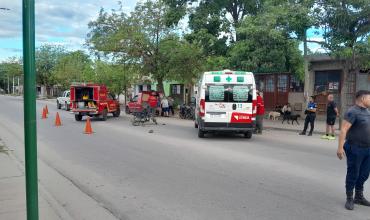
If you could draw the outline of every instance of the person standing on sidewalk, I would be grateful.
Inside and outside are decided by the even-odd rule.
[[[335,125],[336,119],[339,115],[339,112],[336,104],[334,101],[334,96],[331,94],[329,94],[327,98],[328,99],[327,110],[326,129],[326,135],[324,135],[321,137],[322,139],[335,140]]]
[[[305,111],[306,116],[304,125],[304,129],[303,130],[300,134],[301,135],[306,135],[307,127],[308,129],[308,124],[310,124],[310,131],[308,135],[308,136],[312,136],[314,128],[314,125],[316,117],[317,104],[314,102],[314,98],[311,96],[309,100],[308,106],[306,110]]]
[[[369,177],[370,169],[370,110],[369,112],[370,104],[370,91],[362,90],[356,93],[356,104],[347,111],[344,118],[340,132],[338,149],[337,151],[337,155],[340,160],[346,155],[347,159],[347,172],[345,185],[347,198],[346,201],[345,208],[349,210],[353,210],[355,204],[370,206],[370,202],[363,196],[364,184]],[[353,191],[355,188],[355,196],[353,199]]]
[[[169,104],[168,99],[164,96],[162,100],[161,99],[162,110],[164,114],[164,117],[169,117]]]
[[[263,126],[263,122],[265,111],[263,98],[262,97],[260,91],[257,90],[257,103],[256,122],[256,126],[255,133],[258,134],[262,134]]]
[[[174,99],[171,97],[166,98],[168,99],[169,107],[169,111],[172,115],[173,117],[174,115],[174,106],[173,108],[174,104]]]

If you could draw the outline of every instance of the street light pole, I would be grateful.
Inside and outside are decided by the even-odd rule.
[[[23,0],[22,8],[23,20],[23,48],[24,70],[24,123],[25,157],[26,181],[27,218],[27,220],[39,220],[38,205],[38,188],[37,165],[37,154],[36,121],[36,87],[35,64],[35,4],[34,0]]]

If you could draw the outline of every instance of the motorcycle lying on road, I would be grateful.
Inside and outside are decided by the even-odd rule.
[[[133,115],[132,121],[131,121],[133,126],[137,126],[142,125],[143,127],[145,123],[151,121],[156,125],[158,124],[156,119],[155,116],[155,110],[149,107],[148,107],[146,108],[145,108],[141,111],[132,113]]]

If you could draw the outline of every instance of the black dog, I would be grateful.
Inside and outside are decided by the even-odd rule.
[[[282,123],[283,125],[284,121],[287,121],[288,125],[290,120],[291,122],[292,120],[292,125],[294,124],[294,120],[297,124],[298,125],[299,125],[298,118],[300,118],[300,115],[285,114],[283,117]]]

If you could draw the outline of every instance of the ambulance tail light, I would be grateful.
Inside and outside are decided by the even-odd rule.
[[[202,99],[200,101],[200,106],[199,115],[200,117],[204,117],[205,115],[205,101],[206,100]]]
[[[257,113],[257,102],[258,101],[254,100],[252,102],[252,116],[255,117]]]

